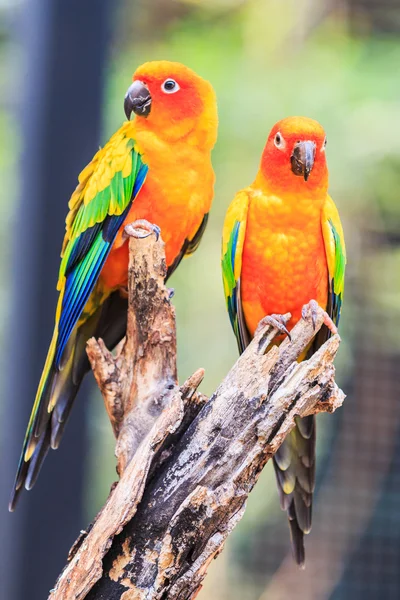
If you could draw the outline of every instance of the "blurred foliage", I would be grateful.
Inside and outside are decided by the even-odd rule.
[[[206,233],[198,252],[183,263],[171,280],[177,309],[180,380],[202,365],[206,370],[203,392],[211,393],[237,358],[236,344],[225,311],[220,272],[220,236],[225,210],[236,191],[252,182],[269,129],[279,119],[292,114],[303,114],[319,120],[327,131],[330,190],[343,218],[349,257],[347,287],[341,332],[344,340],[338,360],[339,381],[351,376],[352,362],[351,338],[357,313],[357,288],[368,286],[371,301],[380,311],[388,311],[398,322],[400,301],[400,204],[398,198],[400,186],[400,79],[398,75],[400,44],[397,36],[384,35],[385,26],[374,27],[374,11],[368,11],[368,3],[307,0],[217,0],[176,2],[159,0],[123,1],[118,6],[108,70],[104,118],[104,141],[123,121],[123,98],[136,66],[151,59],[166,59],[184,62],[211,81],[218,95],[220,127],[213,158],[217,178],[214,204]],[[201,598],[220,600],[226,598],[257,599],[270,573],[265,573],[262,541],[266,535],[279,539],[276,567],[288,548],[288,535],[284,517],[279,510],[272,469],[266,468],[249,500],[247,512],[208,577]],[[90,520],[103,502],[115,477],[112,434],[97,393],[91,400],[92,450],[87,463],[92,477],[87,492],[87,513]],[[0,108],[0,171],[2,179],[1,219],[2,259],[0,263],[2,281],[6,283],[7,243],[15,188],[14,171],[19,146],[7,105]],[[319,480],[339,418],[321,418],[319,432]],[[365,254],[365,235],[383,236],[388,243],[378,253]],[[392,348],[400,348],[395,330],[385,325],[386,329],[376,326],[376,335],[388,335]],[[0,293],[3,317],[7,313],[4,295],[8,286],[4,283]],[[3,59],[0,74],[2,80],[5,67]],[[5,44],[0,47],[4,60]]]

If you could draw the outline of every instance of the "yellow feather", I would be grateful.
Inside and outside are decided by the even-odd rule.
[[[84,187],[84,183],[79,183],[72,194],[68,204],[69,209],[72,210],[75,208],[78,203],[80,203],[82,191]]]
[[[98,182],[98,190],[99,192],[102,191],[109,186],[112,176],[111,178],[105,170]]]
[[[124,178],[129,176],[131,172],[132,168],[132,160],[130,155],[129,154],[126,158],[125,163],[122,170],[122,175]]]
[[[94,176],[90,179],[90,180],[84,194],[84,205],[87,206],[90,201],[95,197],[98,192],[97,182]]]
[[[110,164],[106,165],[105,170],[105,175],[107,178],[109,183],[107,184],[109,185],[116,172],[114,166],[112,162]]]
[[[28,432],[32,426],[34,418],[36,414],[46,382],[54,356],[58,333],[58,318],[56,318],[56,324],[54,329],[52,338],[42,373],[37,391],[28,426]],[[24,458],[25,462],[29,461],[32,456],[37,444],[37,440],[33,437],[25,452]],[[59,300],[57,310],[61,305]],[[60,294],[60,298],[62,298],[62,294]]]
[[[126,152],[125,154],[114,157],[111,163],[111,167],[114,171],[115,172],[122,171],[123,168],[126,160]]]
[[[96,153],[91,162],[82,170],[78,177],[79,184],[80,183],[84,182],[92,175],[94,168],[94,164],[97,160],[100,151]]]

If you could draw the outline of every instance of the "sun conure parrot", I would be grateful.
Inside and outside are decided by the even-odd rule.
[[[175,270],[182,258],[196,251],[205,228],[213,197],[214,177],[210,154],[216,140],[218,124],[216,98],[212,85],[182,64],[164,61],[146,63],[137,69],[123,102],[127,120],[79,175],[79,182],[70,199],[58,282],[59,298],[56,311],[54,332],[28,425],[10,504],[13,511],[21,487],[32,488],[49,447],[57,449],[76,394],[89,365],[85,350],[87,340],[92,336],[101,337],[109,347],[113,348],[126,333],[126,294],[120,293],[127,285],[128,261],[128,245],[124,230],[125,225],[142,218],[160,227],[165,246],[168,277]],[[129,121],[132,111],[137,117]]]
[[[324,130],[318,122],[304,117],[291,117],[280,121],[272,128],[265,146],[255,181],[248,187],[238,192],[227,211],[223,232],[222,265],[224,289],[230,320],[237,339],[240,353],[249,344],[261,319],[268,316],[280,331],[288,333],[301,317],[303,306],[310,301],[315,318],[316,302],[326,311],[325,323],[309,349],[300,360],[316,351],[335,329],[339,321],[343,294],[346,258],[343,231],[336,206],[328,194],[328,172],[326,160],[326,138]],[[315,417],[311,416],[296,420],[296,427],[288,436],[274,457],[274,465],[282,509],[287,511],[295,560],[300,565],[304,564],[304,534],[309,533],[311,526],[312,501],[315,479]],[[291,312],[291,320],[286,324],[276,316]]]

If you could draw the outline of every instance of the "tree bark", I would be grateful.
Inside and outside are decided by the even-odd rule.
[[[262,469],[294,426],[295,418],[323,411],[331,412],[343,403],[344,395],[334,382],[334,360],[340,341],[339,335],[334,335],[308,361],[296,362],[323,324],[324,312],[319,309],[314,327],[310,309],[279,346],[272,345],[277,332],[271,324],[262,322],[254,338],[210,399],[196,392],[205,374],[201,368],[181,386],[177,383],[175,316],[164,281],[166,271],[163,243],[153,235],[142,238],[146,224],[128,226],[130,238],[128,335],[113,357],[101,340],[89,340],[88,354],[117,439],[116,450],[120,480],[113,488],[105,504],[88,531],[83,533],[70,552],[69,561],[49,596],[51,600],[71,599],[110,600],[190,599],[196,597],[211,560],[219,554],[227,537],[243,515],[247,498]]]

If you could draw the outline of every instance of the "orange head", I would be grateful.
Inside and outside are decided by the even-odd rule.
[[[262,155],[259,173],[271,191],[278,192],[300,193],[307,194],[315,191],[319,193],[327,191],[328,183],[328,173],[325,150],[326,144],[326,135],[324,129],[317,121],[304,117],[288,117],[275,124],[270,133]]]
[[[137,116],[136,125],[142,129],[150,130],[167,141],[173,141],[181,139],[194,133],[197,142],[210,148],[215,144],[217,132],[217,110],[215,93],[210,83],[182,64],[168,61],[152,61],[144,64],[137,69],[133,76],[133,82],[126,93],[124,106],[126,115],[129,120],[133,111]]]

